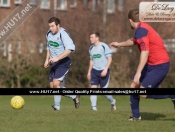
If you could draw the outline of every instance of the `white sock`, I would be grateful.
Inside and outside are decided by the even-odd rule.
[[[111,104],[114,104],[114,100],[112,95],[105,95],[108,100],[109,100]]]
[[[63,95],[66,97],[74,99],[76,98],[76,95]],[[67,88],[63,86],[62,86],[59,88]]]
[[[76,97],[76,95],[63,95],[69,98],[75,99]]]
[[[63,95],[66,97],[74,99],[76,98],[76,95]],[[61,88],[65,88],[67,87],[61,86],[59,87]]]
[[[62,95],[54,95],[54,104],[57,109],[60,109],[61,96]]]
[[[92,108],[96,109],[97,105],[96,107],[97,103],[97,95],[90,95],[91,104]]]
[[[54,104],[57,109],[60,109],[61,96],[62,95],[54,95]],[[60,87],[61,86],[57,87],[60,88]]]

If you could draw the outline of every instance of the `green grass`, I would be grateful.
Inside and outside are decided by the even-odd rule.
[[[89,96],[81,96],[80,100],[81,104],[80,108],[76,110],[74,107],[73,101],[70,98],[62,97],[61,107],[61,111],[55,111],[50,107],[53,103],[53,96],[22,96],[25,100],[25,105],[23,109],[19,110],[15,110],[11,108],[10,104],[10,100],[12,96],[0,96],[0,132],[85,132],[146,132],[173,132],[175,129],[175,112],[173,108],[172,102],[168,99],[164,100],[151,100],[141,99],[140,105],[141,111],[142,120],[137,122],[127,121],[127,118],[131,115],[130,108],[129,100],[129,96],[113,96],[117,101],[117,111],[113,112],[110,111],[110,105],[107,99],[103,96],[98,96],[98,111],[91,111]]]

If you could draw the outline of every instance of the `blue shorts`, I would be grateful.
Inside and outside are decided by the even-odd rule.
[[[90,82],[91,86],[94,85],[99,85],[100,83],[100,87],[103,88],[107,88],[109,84],[110,76],[110,72],[109,68],[105,77],[101,77],[101,72],[104,70],[98,70],[92,69],[91,74],[91,78]]]
[[[71,61],[69,57],[67,57],[63,59],[57,62],[56,62],[50,66],[49,81],[52,82],[53,82],[53,79],[60,80],[58,81],[63,81],[64,78],[68,72],[71,64]]]
[[[158,88],[161,83],[167,74],[169,70],[170,64],[170,62],[166,62],[168,63],[165,63],[157,65],[152,66],[147,64],[145,66],[143,70],[142,71],[140,80],[141,86],[143,86],[145,88]]]

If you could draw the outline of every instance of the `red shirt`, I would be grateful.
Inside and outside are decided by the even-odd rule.
[[[156,65],[164,63],[169,62],[169,57],[165,47],[163,41],[157,32],[149,25],[148,24],[143,22],[139,22],[136,29],[135,34],[133,38],[133,42],[136,43],[140,51],[149,51],[149,54],[147,64],[152,65]]]

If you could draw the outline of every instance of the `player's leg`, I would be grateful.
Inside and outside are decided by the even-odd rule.
[[[78,97],[77,101],[79,101],[80,96],[78,94],[77,96],[73,95],[62,95],[69,98],[73,98],[72,99],[76,97],[77,99]],[[62,82],[61,80],[61,82],[60,88],[66,88],[65,85],[66,81],[65,77],[66,79],[66,75],[63,80]],[[80,106],[75,106],[78,108]],[[78,103],[78,105],[79,105],[79,104]]]
[[[139,95],[130,95],[130,104],[132,113],[132,117],[131,115],[128,120],[132,121],[137,120],[141,120],[140,111],[139,107],[140,97]],[[147,64],[142,71],[141,78],[140,77],[140,82],[146,77],[147,71]],[[131,86],[130,84],[130,88],[139,88],[140,86],[140,84],[137,84],[132,81]],[[134,76],[133,77],[134,79]]]
[[[169,70],[169,68],[170,64],[168,63],[163,63],[165,64],[161,64],[156,66],[150,67],[151,71],[148,74],[147,78],[144,79],[140,88],[158,88],[159,86],[166,76]],[[146,95],[144,96],[140,96],[147,99],[164,99],[171,98],[175,109],[175,95]]]
[[[108,68],[108,71],[105,77],[100,77],[100,87],[103,88],[108,88],[110,79],[110,71]],[[111,111],[116,110],[116,100],[114,99],[112,95],[105,95],[105,96],[109,101],[111,105],[111,110],[113,110]]]
[[[140,97],[147,99],[165,99],[170,98],[173,104],[174,110],[175,108],[175,95],[143,95]],[[140,88],[144,88],[142,85]]]
[[[57,80],[60,80],[60,85],[61,83],[64,79],[69,70],[69,69],[62,67],[60,67],[57,73],[58,73],[57,76]],[[74,100],[75,98],[75,101],[77,96],[75,95],[64,95],[65,97],[72,98]],[[60,86],[59,86],[58,88],[64,88]]]
[[[90,95],[91,104],[92,110],[97,111],[97,95]],[[98,88],[98,85],[92,85],[91,88]]]
[[[61,95],[54,95],[54,105],[52,106],[54,110],[60,110],[60,109]],[[53,79],[53,82],[51,82],[53,86],[53,88],[59,88],[60,87],[60,83],[61,83],[59,80]]]
[[[92,69],[91,73],[91,77],[90,82],[91,88],[98,88],[99,82],[99,76],[98,75],[99,73],[97,72],[100,72],[94,69]],[[97,111],[97,95],[90,95],[90,98],[92,110]]]
[[[68,72],[71,65],[71,62],[69,58],[66,58],[65,60],[58,70],[59,74],[62,74],[60,75],[61,77],[57,79],[60,80],[64,83],[65,83],[65,78]],[[69,98],[72,98],[74,102],[76,110],[77,108],[78,110],[80,103],[78,94],[77,96],[75,95],[63,95]]]
[[[65,77],[61,83],[60,88],[67,88],[65,87],[66,79],[66,75]],[[71,98],[71,96],[69,95],[62,95],[69,98]],[[77,95],[76,98],[78,98],[78,102],[79,101],[80,95]],[[79,103],[79,104],[80,104],[81,103]],[[78,106],[77,105],[77,107],[78,107]]]
[[[63,59],[60,63],[57,64],[55,70],[54,79],[58,81],[56,82],[59,82],[59,86],[55,86],[58,88],[60,88],[60,84],[62,80],[63,81],[69,70],[71,62],[69,58],[67,58]],[[78,96],[74,95],[67,95],[67,97],[72,98],[74,102],[76,110],[78,108],[80,103],[79,100]],[[56,95],[59,96],[61,99],[61,95]]]
[[[60,105],[61,97],[60,95],[54,95],[54,105],[52,105],[53,109],[55,110],[59,110],[60,109]],[[54,88],[54,79],[55,69],[53,67],[50,69],[49,78],[50,84],[50,88]],[[56,84],[55,83],[55,85],[56,85]],[[59,85],[59,84],[58,83],[58,85]]]
[[[53,88],[53,82],[50,82],[49,86],[50,84],[50,88]]]
[[[140,112],[139,108],[140,96],[138,95],[130,95],[130,104],[131,108],[132,114],[131,118],[130,116],[128,120],[132,121],[137,120],[141,120]],[[139,85],[136,85],[133,81],[130,86],[130,88],[139,88]]]
[[[65,75],[65,78],[63,80],[60,85],[60,88],[67,88],[65,86],[66,82],[66,78],[65,80],[66,76]]]
[[[79,99],[80,97],[80,95],[77,95],[74,101],[75,103],[75,108],[77,109],[79,107],[80,103]],[[66,77],[67,77],[66,75],[61,83],[60,88],[67,88],[65,87],[66,81]],[[66,95],[62,95],[69,98],[74,97],[76,96]],[[77,102],[79,103],[76,103]]]
[[[131,105],[132,116],[130,116],[128,120],[132,120],[130,121],[137,120],[141,120],[140,111],[139,107],[140,97],[139,95],[130,95],[130,107]]]

